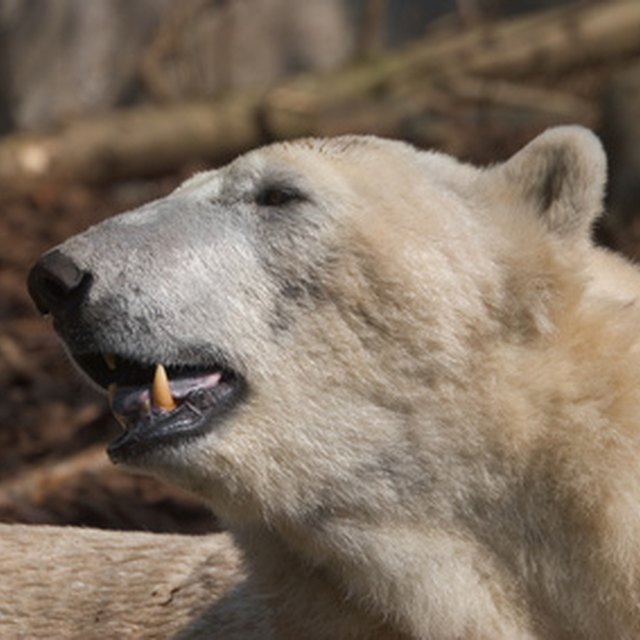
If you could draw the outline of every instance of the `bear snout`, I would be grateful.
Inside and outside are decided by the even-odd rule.
[[[92,277],[90,273],[82,269],[69,257],[59,250],[53,250],[42,256],[30,271],[28,278],[28,290],[38,310],[44,315],[50,314],[59,315],[80,304],[86,296],[91,285]]]

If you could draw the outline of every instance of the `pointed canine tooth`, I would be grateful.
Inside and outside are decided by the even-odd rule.
[[[176,408],[176,404],[172,396],[166,371],[163,365],[158,364],[155,370],[151,393],[153,406],[156,407],[167,410],[171,410]]]
[[[112,353],[103,353],[103,358],[107,366],[110,371],[114,371],[117,367],[116,356]]]

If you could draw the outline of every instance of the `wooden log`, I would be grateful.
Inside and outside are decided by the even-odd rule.
[[[614,2],[574,5],[506,21],[486,23],[453,36],[450,32],[429,38],[403,52],[386,56],[362,65],[356,65],[331,76],[310,76],[294,80],[272,90],[266,97],[270,128],[275,137],[288,137],[290,128],[296,135],[313,133],[317,114],[334,109],[336,104],[342,105],[383,96],[408,96],[421,91],[429,91],[429,86],[438,86],[456,76],[511,79],[524,79],[531,75],[552,74],[559,75],[594,62],[611,61],[640,53],[640,4],[634,0],[619,0]]]
[[[472,93],[489,95],[493,85],[480,84],[491,79],[509,80],[509,91],[503,88],[492,98],[495,104],[513,108],[513,101],[534,101],[530,108],[552,114],[555,108],[568,113],[577,102],[557,92],[551,104],[527,93],[523,80],[541,73],[561,74],[596,61],[610,61],[640,53],[640,4],[635,0],[617,0],[604,3],[578,4],[507,21],[481,25],[452,35],[432,35],[404,52],[389,54],[329,74],[309,75],[286,82],[264,94],[243,93],[208,102],[136,108],[74,122],[62,130],[46,135],[11,135],[0,142],[0,183],[13,185],[43,178],[103,181],[168,172],[194,159],[218,164],[245,150],[273,139],[363,131],[401,137],[404,122],[416,114],[441,116],[459,96],[461,86]],[[572,120],[588,124],[595,118],[583,102]]]
[[[404,82],[416,77],[439,76],[460,73],[509,78],[531,75],[557,75],[586,64],[618,59],[637,52],[640,44],[640,4],[635,0],[617,0],[588,4],[578,3],[505,21],[484,23],[455,37],[441,35],[436,41],[425,40],[404,54],[394,81]]]
[[[186,103],[163,106],[148,106],[119,111],[107,115],[75,121],[60,131],[49,134],[15,134],[0,141],[0,181],[9,184],[29,183],[36,179],[71,179],[84,182],[101,182],[123,178],[155,175],[172,170],[189,161],[222,161],[256,144],[263,137],[256,114],[260,99],[257,94],[246,93],[213,102]]]

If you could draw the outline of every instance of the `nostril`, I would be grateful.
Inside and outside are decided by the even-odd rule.
[[[39,286],[48,297],[54,300],[64,300],[74,288],[67,283],[59,280],[54,276],[47,274],[43,274],[40,279]]]
[[[55,314],[80,301],[84,296],[92,279],[89,273],[79,268],[73,260],[57,249],[46,254],[38,261],[29,274],[28,281],[29,292],[40,312],[44,314],[51,312]]]

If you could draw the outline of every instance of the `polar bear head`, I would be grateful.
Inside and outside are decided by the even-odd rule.
[[[346,137],[275,144],[244,155],[222,169],[198,174],[167,197],[106,221],[70,239],[43,257],[30,275],[30,289],[40,309],[53,315],[55,327],[78,366],[102,389],[109,390],[112,406],[126,430],[108,449],[114,461],[167,478],[199,494],[231,522],[320,522],[349,513],[354,519],[449,510],[452,498],[490,473],[499,444],[495,429],[506,411],[497,399],[509,382],[516,355],[552,342],[560,324],[578,307],[585,288],[592,222],[601,209],[606,162],[598,139],[581,127],[564,127],[544,133],[503,164],[480,170],[438,153],[419,151],[404,143],[368,137]]]

